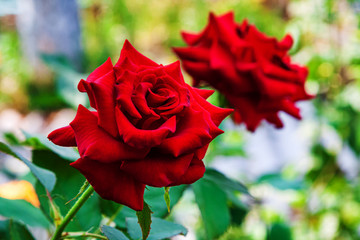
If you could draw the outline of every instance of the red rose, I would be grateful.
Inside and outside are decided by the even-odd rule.
[[[313,98],[304,90],[304,84],[308,73],[307,68],[291,63],[287,52],[294,42],[289,34],[280,43],[274,38],[269,38],[257,30],[255,26],[248,24],[246,20],[240,25],[234,22],[233,12],[217,17],[210,12],[209,23],[203,31],[198,34],[182,33],[183,38],[190,47],[174,48],[175,53],[181,58],[184,69],[193,77],[194,85],[198,86],[201,81],[206,82],[223,94],[231,107],[235,108],[233,118],[236,123],[244,122],[250,131],[254,131],[263,118],[280,129],[284,125],[277,115],[280,110],[300,119],[299,109],[293,104],[297,101]]]
[[[81,80],[78,86],[79,91],[87,92],[91,106],[97,111],[90,111],[80,104],[75,119],[66,127],[58,129],[49,134],[49,139],[59,146],[78,146],[81,158],[71,164],[83,174],[101,197],[123,204],[140,211],[143,207],[143,197],[145,185],[160,187],[193,183],[203,176],[205,169],[202,161],[210,141],[223,132],[217,127],[224,118],[231,113],[231,110],[219,108],[208,103],[205,98],[211,95],[212,91],[194,89],[184,82],[179,62],[164,66],[156,63],[136,51],[129,42],[125,41],[119,60],[114,67],[109,59],[88,76],[87,81]]]

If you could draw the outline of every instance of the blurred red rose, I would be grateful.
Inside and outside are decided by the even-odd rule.
[[[231,110],[219,108],[208,103],[205,99],[213,93],[212,91],[194,89],[184,82],[179,62],[164,66],[158,64],[139,53],[129,42],[125,41],[120,58],[114,67],[110,59],[99,67],[85,80],[81,80],[78,86],[79,91],[87,92],[91,106],[97,111],[90,111],[80,104],[75,119],[66,127],[58,129],[49,134],[49,139],[59,146],[78,146],[81,158],[71,164],[83,174],[101,197],[123,204],[140,211],[143,207],[143,197],[145,185],[160,187],[193,183],[204,175],[205,168],[202,161],[210,141],[223,132],[217,127],[224,118],[231,113]]]
[[[193,77],[195,87],[202,82],[206,82],[223,94],[231,107],[235,108],[233,118],[236,123],[244,122],[250,131],[254,131],[262,120],[265,119],[279,128],[284,126],[278,115],[278,111],[283,111],[301,120],[299,109],[293,104],[297,101],[313,98],[304,90],[304,85],[308,72],[307,68],[291,63],[290,58],[287,52],[294,42],[289,34],[281,41],[266,36],[257,30],[255,26],[249,25],[246,20],[240,25],[236,23],[232,12],[217,17],[210,12],[209,23],[203,31],[198,34],[182,33],[184,41],[190,46],[186,47],[174,48],[175,53],[181,58],[184,69]]]

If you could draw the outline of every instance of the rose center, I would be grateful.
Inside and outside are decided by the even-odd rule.
[[[149,89],[147,94],[146,97],[147,102],[149,107],[151,108],[155,108],[166,105],[170,102],[172,102],[172,100],[175,96],[175,95],[171,90],[164,88],[152,88],[154,89]]]

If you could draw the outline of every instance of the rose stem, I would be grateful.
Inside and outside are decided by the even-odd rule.
[[[118,214],[119,214],[123,207],[123,205],[119,205],[119,206],[118,208],[108,221],[106,224],[106,225],[110,225],[115,219]]]
[[[108,238],[104,236],[92,233],[86,233],[82,232],[78,233],[70,233],[70,232],[65,235],[59,238],[62,239],[74,238],[85,237],[90,237],[100,239],[108,240]]]
[[[93,187],[90,185],[83,193],[75,203],[66,215],[61,222],[57,227],[53,236],[52,236],[51,240],[55,240],[60,239],[61,235],[65,228],[78,211],[82,206],[85,202],[91,195],[94,191]]]

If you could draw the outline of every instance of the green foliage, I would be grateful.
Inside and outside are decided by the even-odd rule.
[[[82,174],[68,164],[70,162],[60,157],[56,154],[47,150],[34,150],[32,159],[34,163],[40,166],[46,167],[55,173],[57,177],[57,182],[51,195],[54,204],[59,207],[61,215],[64,216],[75,202],[76,201],[68,201],[75,197],[78,193],[85,180]],[[101,220],[101,216],[99,198],[97,194],[96,194],[87,200],[75,217],[67,227],[66,231],[77,231],[81,230],[86,231],[90,230],[94,231],[98,228]],[[50,217],[50,210],[52,209],[45,191],[38,183],[36,189],[41,205],[41,207],[45,214]]]
[[[266,240],[291,240],[293,239],[292,236],[290,227],[284,223],[276,223],[272,224],[269,230],[267,235]]]
[[[14,157],[20,160],[28,166],[30,170],[46,189],[51,192],[53,189],[56,181],[56,177],[54,173],[46,169],[37,166],[30,161],[28,160],[18,153],[11,147],[1,142],[0,143],[0,151],[13,156]]]
[[[225,190],[236,191],[247,194],[250,194],[246,186],[241,183],[237,181],[232,180],[228,178],[223,174],[216,170],[215,169],[207,168],[205,173],[204,178],[205,179],[214,183],[218,185],[221,189]]]
[[[170,189],[170,187],[165,187],[164,190],[165,191],[164,194],[164,198],[168,211],[169,213],[170,211],[170,205],[171,201],[169,193]]]
[[[267,183],[281,190],[291,189],[300,190],[305,188],[303,181],[300,179],[301,180],[284,179],[284,177],[280,174],[274,173],[276,174],[267,174],[263,175],[257,179],[257,183]]]
[[[136,215],[141,229],[142,235],[143,240],[146,240],[149,235],[151,227],[152,219],[151,221],[151,216],[152,212],[150,209],[150,208],[146,202],[144,202],[144,206],[142,210],[140,211],[136,211]],[[130,233],[129,233],[130,235],[132,234]]]
[[[29,231],[26,226],[22,224],[11,219],[10,220],[0,221],[0,240],[10,240],[8,239],[15,240],[35,240],[35,239]]]
[[[167,206],[164,199],[164,190],[160,188],[151,187],[147,186],[145,190],[144,197],[145,200],[153,211],[153,216],[160,218],[164,218],[169,214]],[[115,217],[114,221],[117,227],[124,228],[126,227],[125,218],[136,218],[136,212],[128,207],[124,206],[116,217]],[[100,207],[102,214],[110,218],[117,210],[121,205],[112,201],[100,199]],[[183,193],[187,186],[186,185],[177,186],[171,187],[171,190],[169,192],[169,196],[171,200],[170,209],[179,201],[183,194]]]
[[[24,136],[25,135],[26,139],[25,144],[32,146],[35,149],[47,149],[55,153],[65,160],[74,161],[78,159],[80,155],[71,148],[65,148],[54,144],[50,141],[44,136],[36,134],[31,134],[24,131],[23,132]]]
[[[35,207],[28,202],[24,200],[11,200],[3,198],[0,197],[0,215],[8,218],[12,218],[20,221],[28,225],[33,226],[39,226],[47,228],[51,225],[50,224],[48,220],[45,216],[41,211],[41,210]]]
[[[109,240],[129,240],[123,233],[115,228],[108,226],[105,225],[101,227],[101,230],[104,234]]]
[[[223,234],[227,229],[230,223],[230,214],[229,209],[227,205],[227,197],[225,192],[219,187],[214,183],[206,179],[201,179],[193,184],[192,188],[195,194],[196,202],[200,210],[206,231],[207,237],[209,239],[213,239]]]
[[[185,236],[187,233],[187,229],[185,228],[181,225],[164,220],[159,218],[153,217],[152,220],[151,228],[150,233],[147,239],[148,240],[153,240],[166,239],[180,234]],[[132,239],[140,239],[142,234],[139,226],[137,222],[136,218],[127,218],[126,220],[127,228],[128,232]]]

